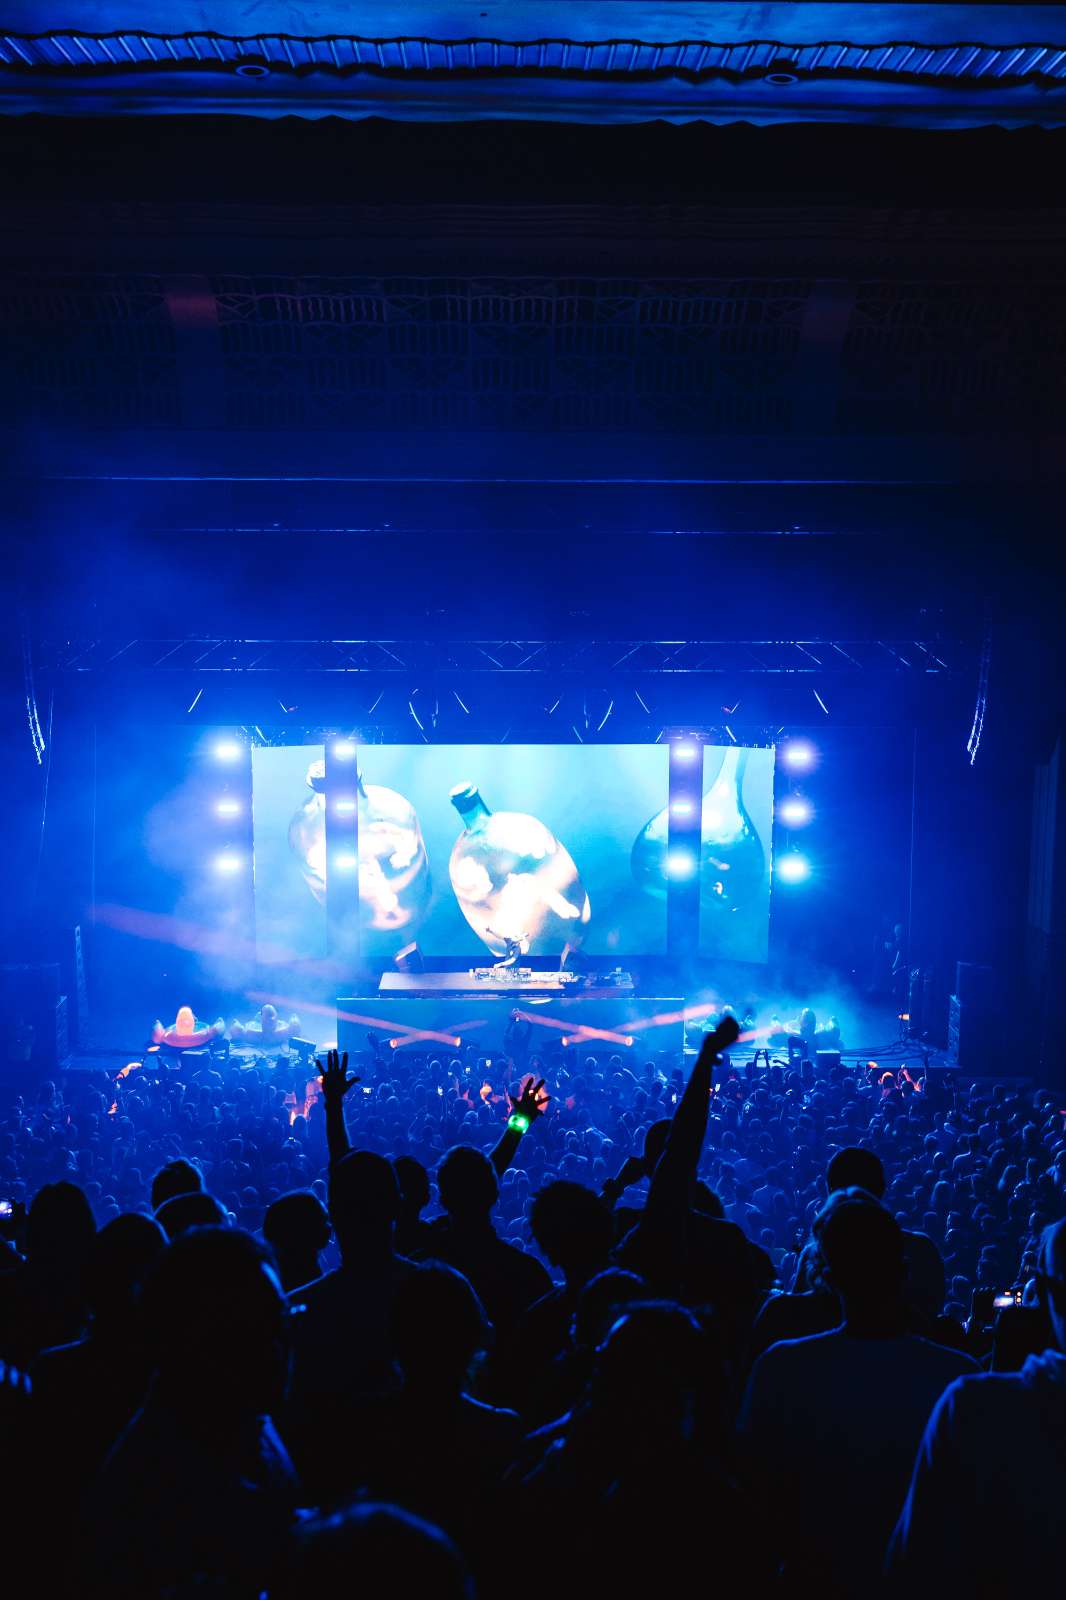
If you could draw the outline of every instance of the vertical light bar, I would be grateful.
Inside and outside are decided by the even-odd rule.
[[[699,945],[700,863],[702,828],[702,799],[704,750],[702,740],[689,735],[670,740],[668,838],[666,863],[667,885],[667,947],[669,956],[676,960],[696,956]]]
[[[327,947],[329,953],[357,957],[359,948],[358,795],[358,753],[354,740],[326,737],[324,753],[325,773],[326,899]]]

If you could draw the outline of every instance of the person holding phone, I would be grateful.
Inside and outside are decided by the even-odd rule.
[[[990,1592],[1003,1587],[1036,1593],[1061,1566],[1061,1514],[1066,1495],[1066,1222],[1065,1218],[1047,1227],[1041,1238],[1036,1281],[1039,1300],[1048,1316],[1053,1344],[1040,1355],[1030,1355],[1019,1372],[967,1376],[951,1384],[934,1407],[920,1445],[906,1501],[889,1546],[886,1568],[891,1590],[911,1596]],[[982,1537],[975,1538],[974,1513],[979,1509]]]

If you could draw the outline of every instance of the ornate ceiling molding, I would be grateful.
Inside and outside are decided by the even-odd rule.
[[[176,27],[165,31],[132,22],[122,28],[65,27],[0,31],[0,103],[9,111],[160,113],[166,111],[352,117],[383,115],[406,120],[514,118],[617,122],[648,120],[896,122],[911,126],[1058,125],[1066,105],[1066,39],[1059,8],[983,6],[633,6],[577,4],[565,9],[541,5],[478,9],[459,5],[434,27],[424,5],[388,7],[396,31],[235,31]],[[751,31],[755,20],[780,24],[775,33]],[[112,8],[81,6],[82,11],[116,18]],[[603,21],[630,25],[605,33]],[[1001,13],[1015,13],[1012,33]],[[815,14],[825,32],[812,36]]]

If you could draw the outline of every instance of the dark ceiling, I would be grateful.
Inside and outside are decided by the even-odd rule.
[[[966,636],[971,660],[990,608],[1010,626],[1055,601],[1040,576],[1056,526],[1063,471],[1066,217],[1059,132],[1039,127],[928,126],[571,125],[557,120],[439,123],[207,114],[217,103],[190,81],[162,116],[77,116],[69,94],[53,105],[65,115],[0,118],[6,201],[0,224],[0,457],[6,522],[36,627],[92,638],[142,634],[145,615],[166,640],[168,611],[194,631],[311,639],[444,632],[461,637],[565,638],[599,627],[636,637]],[[1009,42],[1002,6],[979,9]]]
[[[78,115],[194,112],[360,118],[375,115],[415,121],[530,119],[621,124],[651,120],[771,124],[810,122],[951,128],[1059,124],[1066,106],[1066,19],[1060,6],[876,3],[853,0],[750,5],[683,0],[452,0],[447,6],[414,0],[360,7],[331,0],[256,0],[63,0],[7,0],[0,40],[0,88],[12,110]]]

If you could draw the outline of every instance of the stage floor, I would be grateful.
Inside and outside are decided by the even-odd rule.
[[[927,1055],[930,1067],[943,1069],[955,1066],[944,1050],[900,1039],[900,1024],[892,1006],[866,997],[819,995],[814,1005],[820,1020],[834,1015],[841,1025],[844,1060],[883,1061],[887,1068],[905,1063],[921,1067]],[[615,1001],[551,1000],[539,1007],[529,1003],[530,997],[509,996],[498,1001],[486,997],[477,1002],[456,1000],[449,1003],[465,1012],[457,1021],[473,1022],[490,1007],[500,1007],[499,1034],[514,1006],[565,1024],[569,1008],[595,1005],[620,1008],[617,1016],[586,1013],[580,1020],[587,1026],[624,1037],[656,1039],[653,1050],[681,1050],[681,1023],[672,1021],[656,1028],[638,1027],[634,1034],[626,1024],[678,1012],[683,1002],[670,997],[633,997]],[[116,1071],[128,1061],[141,1059],[151,1021],[126,1012],[93,1015],[86,1036],[59,1071]],[[422,1048],[445,1050],[447,1037],[464,1036],[461,1029],[434,1028],[430,1012],[404,1018],[394,1007],[439,1007],[440,1001],[387,1000],[377,995],[348,1000],[345,1008],[351,1016],[374,1018],[385,1026],[374,1029],[382,1039],[399,1036],[401,1022],[442,1034],[440,1041],[428,1038]],[[367,1025],[336,1023],[328,1015],[312,1014],[306,1020],[305,1033],[321,1051],[336,1044],[340,1033],[343,1048],[366,1050]],[[774,1015],[788,1022],[806,1002],[801,996],[787,996],[758,1007],[757,1022],[765,1027]],[[612,1052],[639,1048],[623,1046],[611,1039],[598,1040],[586,1039],[588,1049]],[[534,1029],[546,1036],[572,1036],[564,1027]],[[464,1042],[475,1042],[478,1034],[467,1028]],[[389,1032],[391,1022],[397,1023],[397,1033]],[[748,1047],[753,1050],[763,1042],[759,1039]],[[743,1059],[743,1046],[734,1054]],[[489,1054],[501,1046],[494,1042]]]

